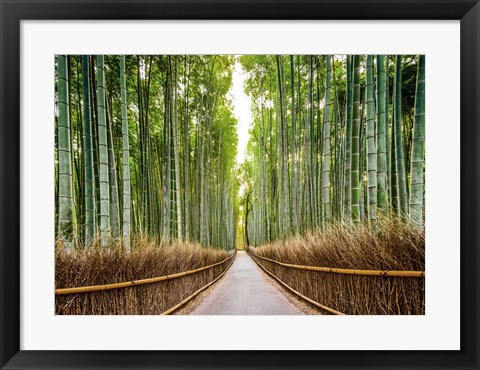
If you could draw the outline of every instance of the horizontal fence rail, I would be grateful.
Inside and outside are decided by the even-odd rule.
[[[277,264],[281,266],[304,270],[324,272],[328,272],[332,273],[353,275],[366,276],[381,276],[404,277],[408,277],[421,278],[425,277],[425,271],[406,271],[384,270],[368,270],[356,269],[334,268],[326,267],[308,266],[285,263],[268,258],[249,252],[252,255],[258,258]]]
[[[231,256],[217,263],[195,269],[178,273],[163,276],[117,283],[99,285],[56,289],[55,292],[55,296],[64,295],[84,293],[96,292],[135,286],[154,283],[173,279],[197,273],[214,267],[222,264],[231,259],[235,256],[235,252]]]

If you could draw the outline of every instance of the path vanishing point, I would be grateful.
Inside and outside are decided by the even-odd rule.
[[[243,251],[239,251],[233,264],[224,276],[214,285],[186,307],[183,314],[198,315],[302,315],[306,313],[299,307],[301,303],[296,304],[292,303],[293,299],[288,299],[280,287],[259,268],[248,254]]]

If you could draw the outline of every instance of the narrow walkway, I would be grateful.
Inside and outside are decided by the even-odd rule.
[[[239,251],[237,255],[234,263],[222,279],[206,292],[205,298],[201,299],[197,302],[192,302],[192,310],[185,314],[196,315],[302,315],[305,313],[291,303],[274,283],[262,272],[251,258],[244,251]]]

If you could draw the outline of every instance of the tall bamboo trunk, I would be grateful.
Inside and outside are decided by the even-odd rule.
[[[418,225],[423,225],[424,187],[424,169],[425,147],[425,55],[420,55],[417,74],[417,81],[415,101],[415,119],[413,129],[413,139],[411,165],[410,215],[411,219]]]
[[[404,150],[404,145],[402,127],[402,115],[401,111],[402,99],[402,59],[401,55],[396,55],[396,62],[395,85],[395,113],[394,117],[395,131],[395,144],[396,162],[399,203],[399,210],[402,215],[406,215],[408,210],[407,207],[408,197],[407,193],[406,176]]]
[[[295,88],[294,65],[294,60],[293,55],[290,55],[291,97],[292,122],[291,143],[291,150],[292,160],[291,164],[292,174],[292,199],[293,221],[295,233],[299,233],[298,208],[297,180],[296,161],[295,155],[296,149],[296,125]],[[263,111],[262,113],[262,120],[263,118]]]
[[[82,86],[83,94],[84,140],[84,153],[85,177],[84,181],[85,187],[85,247],[88,247],[94,237],[96,232],[95,209],[95,194],[94,171],[92,133],[91,117],[90,110],[90,93],[89,70],[89,57],[86,55],[82,55]]]
[[[314,128],[314,95],[313,62],[313,56],[309,55],[309,80],[308,99],[309,103],[308,116],[309,140],[308,138],[309,146],[309,157],[308,157],[310,173],[310,198],[312,221],[312,228],[318,227],[321,223],[320,219],[322,215],[319,211],[320,206],[317,202],[319,195],[317,192],[317,186],[316,155],[317,146],[315,141]]]
[[[353,55],[353,98],[352,121],[351,155],[351,219],[356,222],[360,220],[360,179],[359,175],[360,153],[360,127],[361,123],[360,106],[360,55]]]
[[[130,251],[130,240],[131,218],[131,192],[130,183],[129,142],[128,123],[126,90],[125,67],[125,56],[120,56],[120,84],[121,102],[122,124],[123,163],[123,207],[122,230],[123,243],[126,249]]]
[[[189,185],[189,158],[190,154],[189,135],[189,98],[190,76],[190,64],[188,64],[188,73],[187,70],[187,56],[185,56],[184,63],[184,85],[186,86],[185,93],[185,113],[183,129],[184,129],[183,138],[184,142],[183,147],[184,158],[183,162],[184,170],[184,194],[185,226],[185,239],[188,240],[190,239],[190,216]]]
[[[333,102],[334,106],[333,117],[333,130],[334,132],[333,137],[334,145],[333,143],[332,164],[333,177],[332,184],[333,195],[332,208],[332,216],[335,220],[340,215],[341,209],[341,194],[343,187],[341,176],[342,172],[341,171],[343,163],[341,157],[342,150],[341,127],[342,118],[340,116],[338,105],[338,101],[337,82],[335,66],[335,57],[332,56],[333,89]]]
[[[98,102],[97,106],[98,112],[98,141],[99,163],[100,202],[100,232],[103,246],[107,246],[110,235],[110,207],[109,184],[109,173],[107,133],[106,120],[105,88],[104,67],[104,55],[97,55],[97,96]]]
[[[114,150],[112,121],[110,111],[111,103],[110,105],[106,99],[107,105],[106,109],[107,113],[106,117],[107,127],[107,137],[108,151],[109,173],[110,195],[110,217],[111,233],[112,237],[116,239],[120,236],[120,224],[119,203],[119,199],[117,181],[117,169]]]
[[[92,125],[91,123],[92,133],[93,161],[95,202],[95,213],[96,233],[99,233],[100,217],[100,185],[99,170],[98,133],[98,111],[97,86],[95,68],[95,64],[96,56],[89,56],[90,66],[90,84],[91,110]]]
[[[385,56],[385,97],[385,126],[386,138],[385,142],[386,150],[387,176],[386,182],[387,184],[386,197],[387,195],[386,208],[392,207],[391,188],[392,188],[391,177],[391,155],[392,151],[391,146],[391,135],[393,131],[390,126],[393,126],[393,122],[391,119],[392,114],[390,113],[391,109],[393,113],[393,103],[391,108],[390,105],[390,75],[389,56]]]
[[[72,157],[74,165],[73,170],[73,194],[75,194],[74,204],[75,214],[76,233],[78,240],[85,241],[85,227],[86,223],[85,216],[85,201],[86,197],[85,192],[85,155],[74,156],[72,152],[73,157]],[[76,72],[77,90],[76,113],[77,119],[76,130],[72,124],[71,130],[74,134],[75,139],[72,138],[72,144],[75,140],[83,148],[85,148],[84,137],[84,127],[82,107],[82,85],[80,82],[82,78],[81,73],[81,57],[74,57],[74,62]]]
[[[162,168],[162,236],[168,239],[170,231],[170,203],[169,198],[170,180],[169,182],[170,170],[169,150],[170,144],[169,135],[170,131],[169,126],[169,87],[169,75],[167,70],[166,80],[164,84],[164,104],[165,110],[163,124],[163,153],[164,164]]]
[[[392,117],[391,133],[390,142],[390,190],[391,208],[393,212],[397,213],[399,209],[398,183],[397,178],[396,153],[396,131],[395,124]],[[393,107],[393,112],[395,108],[395,97],[393,94],[393,102],[394,100]]]
[[[365,179],[366,157],[366,134],[365,130],[366,126],[366,113],[365,115],[366,107],[366,87],[363,90],[363,98],[361,101],[360,126],[359,145],[360,149],[359,162],[359,203],[360,221],[364,221],[365,217],[365,213],[368,212],[368,206],[367,201],[368,201],[365,188],[366,188]]]
[[[374,99],[373,55],[367,55],[367,63],[366,80],[367,78],[366,93],[367,97],[366,102],[366,130],[367,152],[367,175],[368,197],[368,215],[370,220],[374,220],[376,216],[377,196],[377,154],[375,138],[375,123],[374,118],[375,114]]]
[[[344,174],[344,203],[343,216],[349,218],[351,214],[351,148],[352,126],[353,100],[353,69],[352,62],[353,56],[347,56],[347,60],[346,93],[346,110],[345,119],[346,123],[345,134],[346,139],[345,142]]]
[[[323,154],[322,177],[322,211],[325,222],[329,222],[331,217],[330,194],[330,119],[331,101],[330,103],[331,87],[331,56],[327,55],[326,58],[326,81],[325,98],[324,113],[323,120],[324,118],[323,137]]]
[[[176,213],[177,235],[178,239],[183,240],[183,231],[181,195],[181,184],[180,175],[181,171],[180,166],[179,143],[178,132],[178,125],[176,104],[177,98],[176,79],[177,71],[177,67],[176,58],[174,55],[174,78],[173,80],[175,85],[173,88],[173,100],[172,109],[173,115],[172,120],[173,142],[174,155],[175,173],[175,189]],[[170,68],[171,66],[171,59],[170,61]]]
[[[67,57],[64,55],[57,55],[58,81],[58,130],[57,128],[58,162],[59,190],[59,215],[58,236],[64,241],[66,246],[70,246],[72,234],[73,210],[72,170],[71,155],[71,148],[70,127],[68,86]]]
[[[279,110],[280,124],[278,130],[278,134],[280,139],[278,142],[279,157],[280,161],[279,166],[279,183],[280,187],[279,194],[279,206],[278,210],[279,216],[278,220],[282,226],[281,227],[282,238],[289,234],[288,211],[288,178],[286,162],[285,139],[285,129],[286,131],[285,122],[284,97],[283,68],[283,59],[279,54],[276,57],[278,84],[278,90],[279,92],[278,96]]]
[[[377,144],[377,205],[379,209],[385,210],[387,194],[387,157],[386,142],[387,138],[386,131],[387,114],[386,109],[386,89],[385,58],[383,55],[377,55],[377,132],[376,136]]]

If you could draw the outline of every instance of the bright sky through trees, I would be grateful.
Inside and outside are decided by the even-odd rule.
[[[245,157],[246,149],[249,138],[249,129],[252,121],[250,99],[245,93],[243,87],[245,79],[245,73],[238,59],[236,59],[232,76],[232,86],[229,93],[232,95],[234,109],[234,113],[238,120],[237,132],[238,138],[238,144],[236,160],[239,164],[243,163]]]

